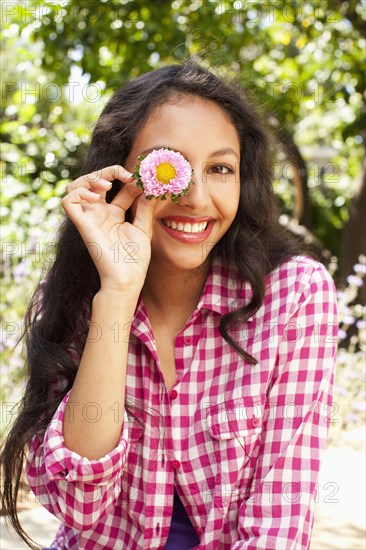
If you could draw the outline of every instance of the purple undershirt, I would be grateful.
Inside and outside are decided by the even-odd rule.
[[[200,542],[195,530],[183,505],[175,488],[174,489],[174,498],[171,525],[167,541],[165,546],[165,550],[189,550]],[[41,550],[53,550],[53,548],[44,548]]]
[[[199,538],[180,499],[175,487],[174,490],[174,498],[172,518],[168,539],[165,546],[165,550],[189,550],[199,543]]]

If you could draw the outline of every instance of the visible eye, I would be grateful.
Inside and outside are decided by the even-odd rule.
[[[216,174],[224,175],[229,174],[234,174],[235,172],[234,168],[231,167],[231,166],[224,164],[216,164],[210,167],[210,171]]]

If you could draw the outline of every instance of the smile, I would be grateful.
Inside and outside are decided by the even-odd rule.
[[[166,227],[179,231],[189,233],[200,233],[206,229],[208,224],[208,222],[194,223],[192,224],[187,222],[185,223],[166,220],[162,220],[162,222]]]
[[[190,223],[185,220],[180,221],[179,219],[174,220],[165,218],[160,220],[160,223],[164,231],[172,238],[178,241],[190,244],[201,243],[207,240],[210,235],[216,220],[212,219],[212,218],[198,222]]]

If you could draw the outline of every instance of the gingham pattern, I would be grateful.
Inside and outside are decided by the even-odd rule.
[[[259,361],[254,367],[241,357],[222,339],[218,328],[221,315],[248,302],[252,293],[249,284],[240,285],[234,270],[214,258],[199,304],[175,340],[177,383],[169,393],[160,370],[153,334],[142,299],[138,301],[130,335],[127,376],[127,399],[133,398],[140,411],[146,406],[153,409],[151,415],[141,413],[142,426],[127,416],[118,446],[100,460],[89,460],[66,448],[62,436],[63,413],[69,392],[61,403],[44,436],[35,436],[31,442],[26,471],[32,489],[44,506],[63,522],[52,545],[59,549],[77,550],[82,549],[163,549],[169,532],[173,503],[174,483],[201,541],[195,549],[209,550],[308,549],[312,531],[318,474],[331,420],[335,358],[338,332],[336,294],[333,280],[323,265],[305,256],[295,256],[266,276],[266,300],[250,321],[234,326],[230,334]]]

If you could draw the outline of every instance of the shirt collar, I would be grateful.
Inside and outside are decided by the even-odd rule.
[[[248,303],[252,296],[252,289],[250,285],[247,281],[242,282],[239,277],[237,269],[232,265],[225,264],[219,256],[213,256],[212,262],[208,273],[206,283],[197,307],[203,307],[221,314],[222,315],[238,309]]]
[[[219,256],[213,255],[210,267],[208,271],[205,285],[199,301],[196,310],[203,308],[216,312],[222,315],[234,311],[247,304],[250,300],[252,296],[252,289],[250,285],[247,281],[242,282],[238,276],[238,272],[234,265],[225,263]],[[145,331],[145,327],[149,325],[147,312],[140,294],[135,311],[135,315],[131,325],[131,332],[140,337],[147,343],[149,338]],[[248,321],[252,320],[251,316]]]

